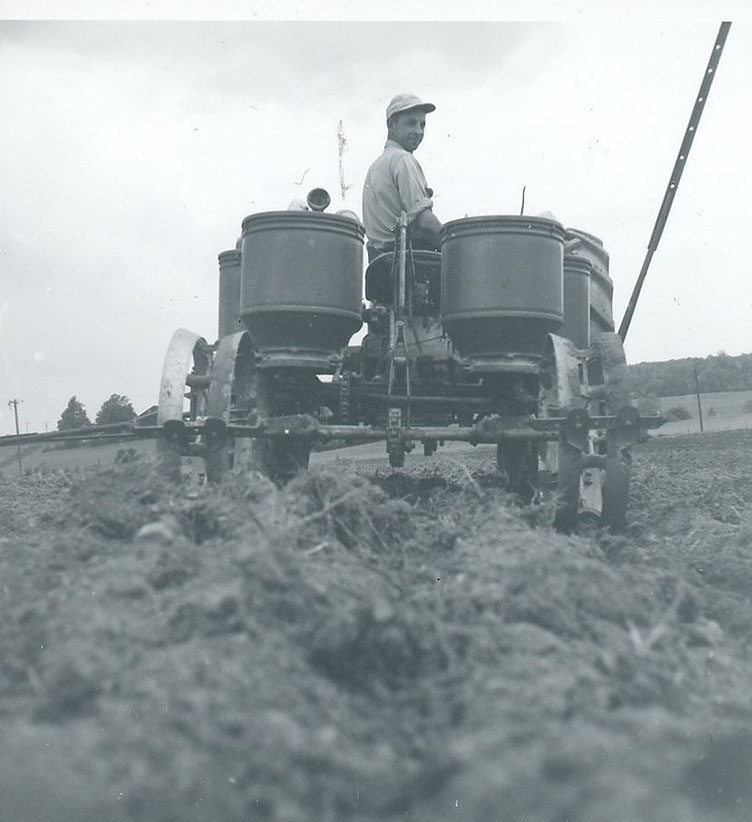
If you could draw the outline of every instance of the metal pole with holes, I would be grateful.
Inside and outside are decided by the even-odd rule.
[[[730,22],[722,22],[689,120],[689,122],[669,182],[648,246],[648,250],[619,329],[618,333],[623,342],[626,337],[652,257],[657,247],[668,217],[705,104],[723,49],[731,24]]]

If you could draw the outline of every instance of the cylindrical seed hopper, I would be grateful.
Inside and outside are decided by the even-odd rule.
[[[241,254],[241,252],[234,249],[221,252],[218,257],[219,267],[218,333],[220,339],[229,334],[242,330],[242,326],[239,315],[240,309]]]
[[[240,313],[256,347],[264,357],[262,364],[332,370],[349,339],[361,326],[364,228],[359,222],[349,217],[313,212],[284,211],[260,213],[246,217],[242,224],[242,247]]]
[[[564,257],[564,279],[563,283],[564,307],[564,324],[558,334],[571,340],[578,349],[587,349],[590,344],[590,288],[591,266],[587,259],[566,253]]]
[[[469,359],[473,370],[534,372],[537,368],[546,334],[558,331],[563,321],[563,249],[564,229],[559,223],[550,219],[520,216],[490,216],[468,218],[447,222],[442,229],[442,323],[448,335],[462,356]]]
[[[567,253],[581,257],[589,262],[591,267],[590,305],[591,325],[594,330],[605,331],[614,331],[613,306],[613,283],[609,275],[609,255],[600,239],[593,235],[578,229],[567,228],[565,238],[567,245]]]

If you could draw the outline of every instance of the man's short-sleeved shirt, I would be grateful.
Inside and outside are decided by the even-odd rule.
[[[394,230],[402,211],[406,211],[409,223],[423,210],[432,208],[433,203],[423,171],[414,156],[392,140],[387,140],[383,153],[372,164],[366,176],[363,193],[363,219],[369,246],[377,250],[393,244],[395,240]]]

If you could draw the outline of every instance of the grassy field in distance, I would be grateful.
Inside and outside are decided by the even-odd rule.
[[[71,469],[96,466],[108,466],[114,464],[118,451],[133,448],[137,453],[153,456],[156,448],[154,440],[133,440],[125,442],[113,442],[95,445],[80,445],[76,447],[63,449],[43,444],[34,444],[21,446],[21,462],[24,470],[44,469],[48,470]],[[17,471],[18,459],[17,449],[13,445],[0,448],[0,472],[8,474]]]
[[[743,411],[745,404],[752,401],[752,391],[701,393],[700,398],[704,431],[716,431],[752,428],[752,413]],[[666,436],[700,432],[700,425],[697,398],[695,394],[681,396],[657,398],[662,413],[677,407],[685,408],[691,415],[690,419],[669,422],[653,433],[659,436]]]

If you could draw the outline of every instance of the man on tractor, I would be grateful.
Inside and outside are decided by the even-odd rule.
[[[363,220],[368,239],[367,246],[369,260],[395,248],[395,228],[403,211],[407,215],[413,249],[440,250],[440,222],[433,213],[432,189],[427,186],[425,176],[413,153],[423,140],[426,114],[435,110],[435,105],[423,101],[414,94],[399,94],[390,101],[386,111],[388,135],[383,153],[372,164],[366,176],[363,193]]]

